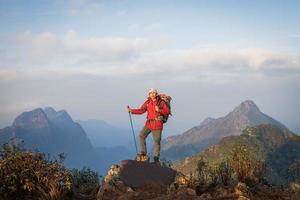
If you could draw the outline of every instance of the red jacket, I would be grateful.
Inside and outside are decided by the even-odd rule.
[[[160,99],[160,97],[158,95],[156,98],[156,101],[153,101],[149,96],[148,98],[142,105],[139,109],[131,109],[131,113],[134,114],[142,114],[146,112],[147,110],[147,120],[145,124],[147,128],[148,128],[151,130],[162,130],[163,128],[163,121],[156,118],[162,115],[166,115],[170,114],[170,110],[169,108],[163,100],[161,101],[160,105],[157,105],[157,103]],[[160,106],[159,112],[156,112],[155,108],[156,104],[159,108]]]

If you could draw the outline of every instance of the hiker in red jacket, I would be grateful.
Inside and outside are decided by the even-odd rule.
[[[139,138],[141,150],[141,155],[147,155],[146,141],[145,140],[151,131],[154,141],[153,158],[155,163],[159,162],[160,151],[161,133],[162,135],[163,126],[162,115],[166,115],[170,114],[170,110],[166,103],[159,98],[161,98],[158,94],[157,90],[153,88],[151,88],[148,92],[149,97],[147,99],[142,105],[139,109],[134,109],[128,108],[128,112],[130,112],[133,114],[142,114],[146,112],[147,110],[147,120],[142,130],[140,131]]]

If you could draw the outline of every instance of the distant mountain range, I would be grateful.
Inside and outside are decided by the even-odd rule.
[[[107,169],[114,163],[118,163],[124,159],[133,159],[136,154],[135,150],[131,131],[127,129],[118,127],[111,125],[106,122],[102,120],[91,119],[89,120],[76,120],[82,126],[91,142],[94,147],[97,154],[104,162],[103,167]]]
[[[201,124],[192,128],[188,130],[182,134],[176,136],[172,136],[167,138],[162,141],[162,156],[172,160],[179,160],[191,155],[195,154],[207,147],[220,141],[224,137],[232,135],[239,135],[245,128],[261,124],[273,124],[282,129],[287,129],[284,125],[276,120],[260,111],[260,110],[254,102],[250,100],[246,100],[239,105],[231,112],[225,116],[216,119],[212,118],[208,118],[204,120]]]
[[[15,141],[24,141],[24,147],[27,149],[38,150],[42,152],[49,153],[52,157],[64,152],[66,156],[65,164],[69,167],[81,168],[85,166],[95,169],[101,174],[113,163],[117,163],[123,159],[133,159],[135,153],[131,131],[124,128],[120,128],[110,125],[103,121],[99,120],[78,120],[78,123],[74,121],[68,113],[64,110],[57,111],[51,107],[46,107],[45,109],[39,108],[23,113],[16,117],[12,125],[0,130],[0,145],[6,143],[15,137]],[[173,160],[183,159],[190,155],[199,153],[203,149],[218,142],[224,137],[232,135],[240,135],[245,128],[262,124],[273,124],[282,131],[289,131],[284,125],[260,111],[253,101],[248,100],[243,102],[227,115],[218,119],[210,118],[205,119],[200,125],[194,127],[180,135],[168,137],[162,141],[162,150],[161,157]],[[151,147],[152,139],[148,143],[149,153]]]
[[[94,147],[109,147],[107,148],[118,146],[127,146],[131,145],[132,141],[132,135],[131,130],[123,128],[113,126],[102,120],[91,119],[89,120],[76,120],[76,122],[80,124],[85,131],[90,140]]]
[[[267,124],[264,124],[248,128],[247,128],[240,132],[241,136],[230,136],[223,138],[219,143],[209,147],[195,155],[187,157],[183,160],[177,163],[174,168],[186,174],[195,173],[198,160],[203,160],[210,165],[218,163],[226,159],[232,150],[237,144],[241,144],[245,146],[247,151],[250,151],[258,159],[265,162],[267,167],[266,177],[269,182],[277,184],[283,184],[287,182],[288,168],[294,161],[300,159],[300,146],[299,135],[298,137],[293,133],[286,129],[281,129],[275,125]]]
[[[85,132],[79,124],[73,121],[69,114],[64,110],[56,111],[50,107],[46,107],[45,109],[39,108],[23,113],[16,117],[12,125],[3,129],[0,129],[0,146],[8,142],[13,139],[20,141],[24,141],[24,148],[26,149],[37,150],[49,154],[54,157],[63,152],[66,156],[65,162],[68,167],[81,168],[85,166],[101,171],[102,164],[93,147]]]

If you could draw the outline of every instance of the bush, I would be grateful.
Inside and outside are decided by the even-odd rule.
[[[289,177],[292,181],[299,182],[300,182],[300,160],[295,160],[290,166],[288,170]]]
[[[208,165],[205,161],[201,159],[202,160],[198,160],[197,167],[197,181],[199,185],[216,185],[218,181],[216,166],[214,165]]]
[[[98,173],[91,170],[92,169],[86,168],[81,169],[83,170],[74,169],[71,171],[70,172],[72,180],[73,186],[73,193],[76,194],[80,193],[78,194],[92,195],[96,193],[100,186],[99,181]]]
[[[71,180],[68,172],[62,164],[62,159],[58,161],[56,160],[53,161],[46,159],[45,154],[38,152],[22,151],[15,146],[6,144],[1,151],[0,156],[0,197],[7,200],[14,199],[64,199],[64,195],[72,188]]]
[[[233,181],[232,177],[233,175],[233,170],[228,160],[224,161],[222,161],[219,165],[217,169],[216,173],[221,184],[223,184],[225,186],[232,185]]]
[[[197,165],[197,176],[198,174],[197,178],[199,183],[199,185],[203,185],[207,183],[208,177],[208,173],[207,166],[204,160],[200,159],[202,160],[198,160]]]
[[[237,144],[232,150],[229,156],[229,162],[233,170],[237,177],[238,181],[243,182],[247,184],[251,184],[257,182],[258,182],[263,179],[263,175],[265,171],[265,163],[261,161],[254,157],[253,153],[247,149],[245,145],[243,145]]]

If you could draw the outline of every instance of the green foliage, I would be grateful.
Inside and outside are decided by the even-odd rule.
[[[197,173],[198,177],[197,178],[200,185],[204,185],[207,181],[208,177],[208,171],[207,166],[204,160],[200,159],[202,160],[198,160],[197,165]]]
[[[300,142],[300,136],[299,135],[295,135],[293,139],[298,142]]]
[[[218,184],[219,178],[218,179],[217,169],[216,165],[208,165],[205,161],[201,159],[202,160],[198,160],[197,167],[197,181],[199,185],[214,185]]]
[[[232,168],[237,177],[238,181],[246,183],[251,183],[260,181],[265,171],[265,163],[255,158],[252,151],[246,147],[247,146],[240,144],[236,144],[233,148],[230,153],[229,157],[229,161]]]
[[[227,158],[223,159],[221,162],[217,162],[209,161],[206,162],[202,159],[198,160],[197,167],[197,181],[199,185],[222,185],[227,186],[234,185],[238,182],[243,182],[249,185],[251,184],[260,182],[263,178],[265,171],[265,164],[254,156],[251,150],[248,150],[245,145],[237,144],[233,146]]]
[[[90,194],[94,194],[98,190],[100,183],[99,185],[99,180],[98,173],[88,168],[83,168],[82,170],[74,169],[71,171],[70,172],[72,180],[73,186],[73,191],[75,194],[77,193],[89,195]]]
[[[225,186],[232,185],[233,181],[233,170],[228,160],[224,161],[222,161],[219,165],[216,172],[217,174],[217,176],[220,182]]]
[[[290,166],[288,169],[288,173],[290,178],[292,181],[296,181],[300,182],[300,160],[295,160]]]
[[[7,200],[14,199],[64,199],[64,195],[72,188],[71,180],[68,172],[62,164],[61,161],[46,159],[44,154],[38,152],[22,151],[17,146],[5,144],[3,147],[0,154],[0,197]]]

